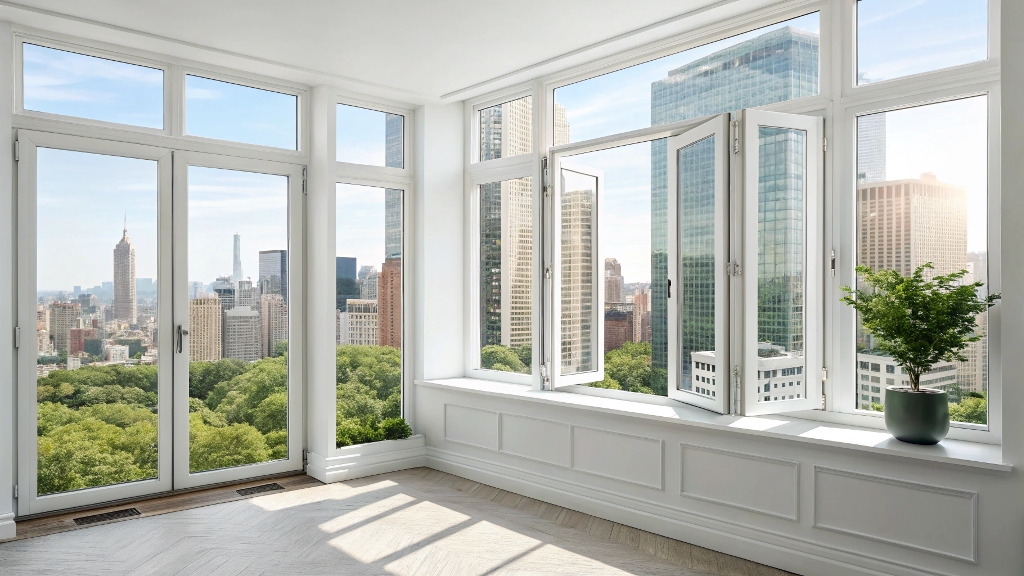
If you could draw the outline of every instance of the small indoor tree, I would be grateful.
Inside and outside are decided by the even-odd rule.
[[[858,266],[856,270],[870,290],[855,290],[847,286],[840,288],[847,294],[840,299],[860,313],[863,328],[879,339],[878,346],[907,371],[911,391],[920,392],[920,377],[939,361],[967,361],[962,351],[968,344],[980,340],[981,336],[976,331],[977,316],[1001,299],[998,293],[979,298],[978,291],[984,284],[980,282],[963,283],[967,270],[926,278],[925,271],[935,268],[930,262],[915,268],[910,276],[904,277],[896,270],[883,270],[875,272],[864,266]]]

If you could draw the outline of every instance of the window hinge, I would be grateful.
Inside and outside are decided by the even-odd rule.
[[[671,284],[672,284],[670,279],[668,279],[667,282],[667,298],[671,298]]]
[[[13,487],[13,496],[15,499],[19,498],[19,487],[16,483]]]
[[[304,166],[302,170],[302,189],[303,195],[307,195],[307,168]]]
[[[549,373],[549,366],[547,362],[545,362],[540,364],[540,370],[542,381],[542,390],[549,391],[551,390],[550,378]]]
[[[732,122],[733,140],[733,153],[738,154],[740,150],[739,122],[738,120]]]
[[[731,262],[726,264],[726,272],[728,276],[741,276],[741,267],[739,263]]]
[[[19,140],[15,140],[14,145],[14,160],[16,161],[20,161],[20,142]]]
[[[834,249],[832,248],[830,258],[830,269],[831,277],[835,277],[836,267],[836,254]]]
[[[823,137],[823,151],[826,152],[827,152],[827,137]]]
[[[14,334],[14,344],[15,348],[20,348],[21,342],[21,332],[20,327],[15,327]]]
[[[824,382],[828,380],[828,368],[826,367],[822,367],[822,382]]]
[[[304,470],[306,467],[308,462],[307,455],[307,450],[303,449],[302,452],[302,463]]]
[[[550,266],[546,266],[544,270],[544,275],[545,279],[550,279],[551,277],[551,270]]]

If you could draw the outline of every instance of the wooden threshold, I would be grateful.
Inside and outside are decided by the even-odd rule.
[[[239,500],[249,499],[266,494],[274,494],[323,485],[320,481],[300,472],[291,475],[266,477],[247,481],[160,495],[143,499],[116,502],[86,509],[79,509],[20,520],[16,520],[16,538],[0,541],[6,542],[47,535],[104,524],[141,518]],[[74,519],[123,509],[136,508],[141,513],[137,516],[82,526],[75,524]],[[270,483],[277,483],[284,489],[244,496],[238,494],[237,490]]]

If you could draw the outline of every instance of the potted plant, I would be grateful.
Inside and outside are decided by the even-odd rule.
[[[948,432],[950,420],[947,392],[920,386],[921,376],[939,361],[967,361],[962,351],[968,344],[980,340],[981,336],[975,332],[977,316],[1000,299],[999,293],[980,297],[977,290],[983,286],[983,282],[963,283],[967,270],[926,278],[925,271],[934,268],[931,263],[924,263],[906,278],[894,270],[873,271],[863,265],[855,269],[869,289],[863,290],[843,286],[841,290],[847,294],[840,299],[860,313],[862,328],[879,340],[878,347],[892,357],[905,371],[909,379],[909,386],[897,385],[886,387],[884,409],[886,426],[890,433],[901,441],[919,444],[937,444]]]

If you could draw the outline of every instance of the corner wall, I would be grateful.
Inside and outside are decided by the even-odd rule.
[[[11,25],[7,22],[0,22],[0,79],[0,104],[0,139],[0,351],[0,410],[0,540],[15,537],[13,487],[16,482],[15,457],[15,442],[16,424],[14,407],[16,403],[14,371],[14,346],[15,306],[14,295],[15,281],[14,238],[15,214],[12,115],[13,43]]]

